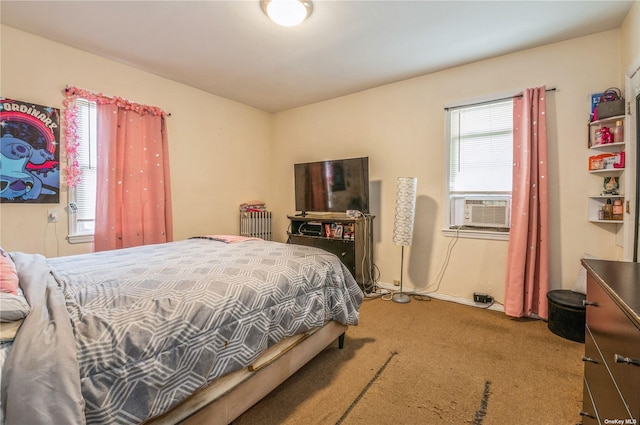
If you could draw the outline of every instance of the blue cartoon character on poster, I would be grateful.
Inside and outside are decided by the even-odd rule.
[[[0,140],[0,203],[58,203],[60,187],[59,146],[60,131],[59,126],[59,109],[1,98],[0,114],[1,135]]]

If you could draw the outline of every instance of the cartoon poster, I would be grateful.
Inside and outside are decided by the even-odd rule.
[[[4,98],[0,98],[0,203],[59,203],[60,181],[60,146],[59,109]]]

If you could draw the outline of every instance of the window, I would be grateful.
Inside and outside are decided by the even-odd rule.
[[[449,108],[447,112],[448,127],[448,199],[449,211],[446,228],[485,232],[508,232],[510,219],[510,202],[512,185],[513,153],[513,102],[511,98],[471,105]]]
[[[96,103],[78,97],[76,101],[77,111],[77,131],[79,138],[79,144],[77,157],[81,173],[81,180],[75,187],[69,189],[69,200],[70,206],[69,213],[69,241],[73,243],[88,242],[92,241],[95,227],[96,181],[96,166],[97,162],[96,145],[97,126],[96,121]]]

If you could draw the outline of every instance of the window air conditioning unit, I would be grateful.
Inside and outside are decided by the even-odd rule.
[[[502,197],[464,197],[464,226],[500,228],[510,228],[510,199]]]

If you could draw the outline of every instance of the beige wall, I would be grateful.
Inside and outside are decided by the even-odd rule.
[[[470,299],[474,291],[487,292],[503,302],[507,242],[466,239],[459,239],[453,248],[442,280],[437,279],[447,260],[451,239],[443,236],[444,158],[444,105],[452,103],[544,85],[558,89],[548,95],[551,238],[551,284],[553,288],[571,287],[578,271],[580,256],[585,252],[605,258],[616,258],[615,227],[595,225],[587,221],[587,196],[598,192],[602,179],[587,174],[586,126],[589,114],[589,94],[622,84],[619,63],[619,32],[615,30],[591,36],[520,52],[373,89],[277,114],[274,121],[275,155],[275,185],[284,188],[275,198],[276,214],[281,217],[293,211],[293,162],[359,156],[370,156],[370,178],[380,190],[380,204],[376,209],[377,230],[374,260],[380,271],[380,281],[389,283],[400,276],[400,248],[391,242],[396,180],[398,176],[418,176],[418,195],[414,244],[405,253],[405,284],[409,287],[438,291],[443,294]],[[278,234],[284,234],[286,223],[279,222]],[[597,63],[610,63],[609,67],[593,66]],[[598,52],[597,62],[593,53]]]
[[[270,201],[268,177],[272,170],[272,149],[270,143],[271,114],[242,104],[208,94],[184,85],[75,49],[7,27],[1,26],[0,96],[61,108],[66,84],[161,107],[172,114],[168,121],[171,167],[175,239],[183,239],[197,234],[238,233],[238,204],[256,198]],[[67,203],[67,191],[63,188],[59,205],[28,205],[6,204],[0,205],[0,245],[7,250],[31,252],[54,256],[90,252],[91,244],[69,244],[66,240],[68,229],[64,207]],[[47,224],[47,211],[58,207],[60,219],[58,224]]]
[[[626,61],[630,63],[638,53],[638,7],[636,3],[622,29],[528,50],[428,75],[273,115],[71,48],[6,27],[2,27],[0,90],[2,96],[61,108],[63,87],[69,84],[162,107],[173,114],[168,120],[176,240],[203,233],[237,233],[237,205],[254,197],[265,200],[275,215],[275,240],[285,241],[288,222],[285,215],[293,213],[293,164],[297,162],[369,155],[375,217],[375,260],[382,282],[390,282],[399,276],[400,250],[391,240],[396,178],[401,175],[419,177],[416,228],[413,246],[405,250],[405,285],[469,299],[474,291],[490,293],[502,302],[507,242],[461,239],[454,243],[442,235],[444,183],[444,105],[542,85],[558,88],[547,96],[549,118],[551,199],[551,287],[571,287],[577,274],[580,255],[586,252],[605,258],[619,258],[614,227],[587,223],[587,195],[598,191],[601,179],[587,174],[586,126],[591,93],[622,84]],[[63,218],[57,225],[46,224],[46,211],[53,205],[1,205],[0,210],[0,245],[11,251],[36,252],[51,256],[90,252],[90,245],[70,245],[66,242],[67,224]],[[68,199],[64,190],[58,208],[62,209]]]
[[[621,39],[620,43],[621,49],[621,72],[626,73],[631,65],[640,65],[638,62],[640,59],[640,2],[635,1],[631,9],[627,15],[620,29],[621,35]]]

